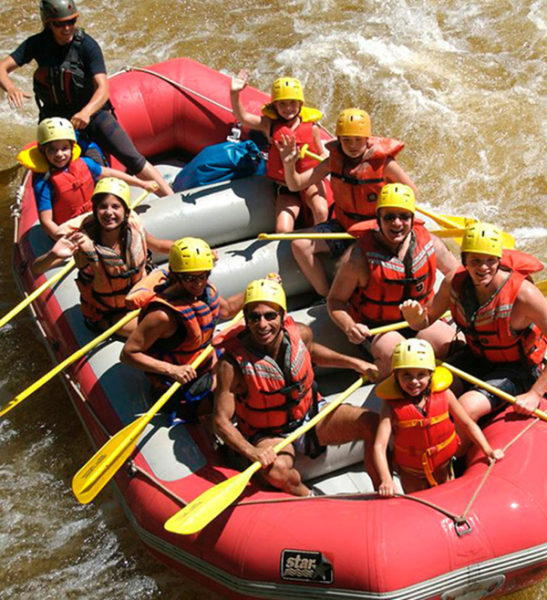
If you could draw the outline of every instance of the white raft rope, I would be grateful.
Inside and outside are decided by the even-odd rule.
[[[221,109],[226,111],[233,115],[234,113],[233,109],[222,104],[196,91],[191,89],[176,81],[162,74],[147,68],[128,66],[123,67],[117,72],[111,75],[112,78],[120,74],[133,71],[145,73],[157,77],[162,80],[180,90],[193,95],[214,105]],[[332,137],[332,133],[319,122],[317,122],[317,125],[330,136]]]

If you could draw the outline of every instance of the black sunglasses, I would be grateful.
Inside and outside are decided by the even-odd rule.
[[[413,216],[411,213],[389,213],[387,214],[381,216],[381,217],[384,221],[389,222],[395,221],[397,218],[404,222],[411,220]]]
[[[75,25],[77,21],[77,17],[68,20],[60,21],[50,21],[51,25],[56,28],[62,28],[66,26],[71,26]]]
[[[211,272],[207,271],[199,274],[186,273],[182,273],[178,274],[183,282],[190,283],[200,282],[205,281],[209,278]]]
[[[246,314],[245,317],[248,322],[254,324],[259,323],[262,318],[269,322],[273,321],[278,317],[280,313],[276,311],[271,311],[264,313],[256,313],[254,312]]]

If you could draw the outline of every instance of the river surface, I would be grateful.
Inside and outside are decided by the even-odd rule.
[[[250,70],[252,84],[267,91],[275,77],[289,74],[303,80],[308,104],[324,111],[324,124],[332,129],[338,110],[357,105],[372,115],[374,133],[404,140],[407,146],[398,159],[420,188],[420,201],[444,213],[467,215],[495,222],[518,238],[518,246],[547,261],[545,209],[547,198],[545,150],[547,134],[545,72],[547,9],[545,0],[346,1],[338,0],[269,2],[193,0],[139,0],[131,3],[118,0],[80,0],[81,24],[101,44],[110,73],[126,65],[142,66],[174,57],[188,56],[230,74],[244,67]],[[79,506],[69,489],[72,476],[89,457],[92,450],[61,386],[55,381],[20,405],[0,425],[0,598],[28,599],[88,598],[94,600],[121,598],[209,599],[215,596],[174,573],[147,555],[109,491],[105,492],[91,506]],[[0,98],[0,315],[20,300],[11,276],[10,260],[13,229],[9,209],[22,174],[12,168],[20,146],[35,138],[36,109],[32,100],[19,112],[10,111],[3,94]],[[49,359],[37,340],[30,316],[23,314],[2,331],[0,339],[0,404],[4,403],[52,367]],[[0,55],[5,55],[40,28],[37,0],[3,0],[0,9]],[[514,600],[538,600],[547,596],[547,583],[510,597]],[[26,66],[15,73],[20,86],[30,91],[32,68]]]

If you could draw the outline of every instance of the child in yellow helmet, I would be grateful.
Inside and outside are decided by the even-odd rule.
[[[283,161],[286,180],[290,190],[299,190],[318,183],[330,174],[335,212],[335,218],[319,225],[314,230],[320,233],[338,233],[346,231],[354,224],[364,221],[375,222],[376,199],[385,183],[404,183],[417,192],[415,184],[395,160],[396,154],[404,147],[403,143],[395,139],[372,136],[370,116],[365,111],[357,108],[342,110],[337,119],[335,133],[337,138],[325,144],[330,156],[313,168],[299,173],[295,166],[300,154],[292,136],[284,136],[278,146]],[[302,271],[320,296],[326,297],[329,289],[329,283],[321,261],[317,259],[316,254],[327,254],[332,258],[339,258],[350,244],[347,240],[300,239],[292,243],[293,254]]]
[[[94,331],[104,331],[126,314],[125,296],[134,284],[141,280],[148,267],[148,250],[168,254],[172,241],[158,239],[144,230],[138,216],[129,209],[130,189],[125,181],[112,177],[104,177],[97,182],[92,195],[92,213],[84,217],[79,228],[75,230],[70,229],[67,234],[60,237],[48,252],[35,259],[31,269],[36,275],[61,264],[73,255],[78,271],[77,284],[80,291],[81,309],[87,326]],[[137,326],[134,319],[117,332],[120,336],[127,336]]]
[[[481,429],[471,418],[449,388],[452,381],[451,373],[445,368],[436,366],[433,348],[426,340],[409,339],[401,342],[395,347],[392,356],[392,374],[376,387],[376,392],[383,402],[374,447],[374,459],[381,481],[378,491],[382,496],[394,496],[395,487],[386,454],[387,448],[392,432],[394,433],[394,463],[399,474],[404,492],[410,493],[446,482],[451,477],[450,462],[459,446],[459,439],[450,416],[454,418],[458,428],[462,428],[489,459],[499,460],[504,457],[503,449],[493,450]]]
[[[31,144],[22,150],[17,157],[19,162],[33,172],[32,181],[40,222],[45,232],[53,239],[57,239],[63,235],[61,224],[70,219],[91,210],[91,199],[95,183],[103,177],[114,177],[152,192],[157,191],[157,183],[151,180],[143,180],[118,170],[100,165],[90,158],[80,156],[80,149],[76,141],[76,136],[73,126],[67,119],[55,117],[42,120],[37,129],[37,143]]]
[[[304,188],[300,193],[291,192],[287,187],[284,175],[282,163],[277,144],[284,135],[292,135],[300,149],[305,145],[313,153],[323,158],[327,156],[321,141],[319,128],[315,122],[322,116],[318,110],[304,107],[304,96],[302,86],[299,80],[291,77],[281,77],[275,80],[272,86],[271,102],[263,107],[261,116],[244,109],[239,93],[246,87],[248,79],[248,71],[242,71],[231,81],[231,95],[232,105],[236,119],[248,128],[260,131],[267,137],[271,144],[267,164],[267,176],[278,184],[275,213],[276,219],[275,227],[277,232],[292,232],[303,203],[310,210],[313,224],[326,221],[328,213],[328,205],[324,183],[320,181]],[[301,155],[296,166],[297,170],[305,170],[314,165],[316,160]]]

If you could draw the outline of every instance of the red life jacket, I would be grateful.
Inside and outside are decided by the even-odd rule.
[[[53,188],[52,207],[52,217],[54,222],[59,225],[72,218],[79,215],[92,210],[92,204],[91,199],[95,184],[90,170],[81,158],[70,162],[68,168],[58,171],[50,171],[49,180]]]
[[[166,308],[176,316],[179,326],[176,332],[170,338],[159,338],[146,352],[157,359],[177,365],[189,365],[210,342],[218,319],[220,307],[218,292],[213,284],[207,283],[203,294],[192,302],[182,298],[173,298],[165,296],[164,292],[172,285],[168,278],[168,271],[161,269],[157,269],[138,282],[129,293],[126,298],[126,306],[132,310],[138,308],[142,308],[139,318],[139,322],[151,311],[159,307]],[[160,388],[166,387],[172,382],[156,374],[148,373],[154,386]],[[199,372],[203,373],[212,367],[214,361],[210,360],[200,366]]]
[[[247,394],[236,396],[236,411],[238,427],[247,438],[258,432],[271,434],[290,432],[298,427],[312,406],[314,399],[314,376],[310,354],[300,336],[298,327],[290,317],[286,317],[283,326],[283,341],[284,351],[282,368],[272,357],[260,353],[247,346],[245,339],[248,334],[245,326],[236,327],[222,344],[225,349],[225,357],[237,364],[242,373],[247,389]]]
[[[378,325],[400,321],[402,317],[399,306],[404,300],[413,299],[423,305],[433,296],[436,273],[436,256],[431,235],[421,223],[415,223],[410,234],[411,238],[408,250],[402,261],[377,239],[375,235],[379,230],[366,230],[356,243],[360,244],[361,250],[368,264],[369,277],[366,287],[356,287],[349,301],[349,312],[355,321]]]
[[[430,394],[426,401],[423,414],[410,399],[405,397],[393,374],[377,386],[376,392],[378,396],[388,402],[393,414],[394,444],[394,461],[400,469],[418,475],[425,476],[431,485],[437,485],[433,475],[434,471],[447,464],[456,451],[460,442],[453,423],[450,418],[448,400],[449,394],[448,389],[453,379],[444,367],[438,367],[433,374]]]
[[[74,256],[79,271],[76,282],[81,294],[81,309],[84,316],[92,322],[100,321],[107,314],[113,312],[125,312],[125,299],[126,295],[145,273],[147,257],[147,249],[144,231],[138,220],[129,217],[127,231],[127,246],[125,256],[121,256],[111,248],[94,242],[94,254],[90,256],[77,251]],[[95,219],[91,216],[85,220],[82,226],[82,230],[89,235],[95,224]]]
[[[316,147],[313,136],[314,122],[301,122],[294,130],[287,126],[286,122],[279,120],[274,120],[272,124],[271,141],[266,169],[267,176],[277,182],[284,185],[286,184],[285,179],[283,165],[279,151],[275,145],[275,141],[281,141],[281,135],[287,135],[296,139],[298,149],[305,144],[308,144],[310,151],[317,154],[320,150]],[[317,165],[317,161],[309,157],[305,156],[296,162],[296,168],[297,172],[302,172]]]
[[[405,146],[402,142],[393,139],[370,136],[367,141],[367,149],[363,155],[366,159],[357,164],[344,154],[339,141],[335,139],[325,144],[330,153],[329,160],[329,167],[337,219],[346,231],[354,223],[365,220],[375,218],[376,202],[381,189],[386,183],[384,172],[387,159],[395,156]]]
[[[547,339],[534,323],[518,333],[511,326],[511,313],[521,285],[528,275],[543,269],[542,263],[534,257],[523,252],[515,250],[504,250],[500,266],[509,272],[509,276],[484,305],[479,306],[471,280],[464,266],[455,274],[451,283],[450,298],[450,308],[455,323],[465,334],[467,345],[473,354],[490,363],[506,363],[519,362],[531,368],[538,367],[542,364],[547,347]]]

